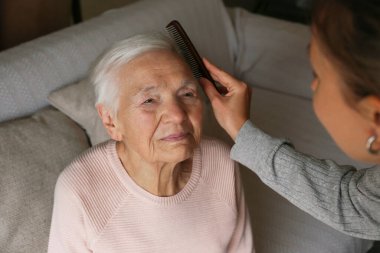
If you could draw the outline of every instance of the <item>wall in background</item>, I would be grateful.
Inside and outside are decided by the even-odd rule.
[[[50,0],[0,0],[0,50],[4,50],[22,43],[36,38],[58,30],[76,23],[90,18],[96,16],[109,9],[120,7],[138,0]]]
[[[81,9],[83,21],[96,16],[102,13],[107,10],[115,8],[118,8],[131,3],[139,0],[80,0]]]
[[[237,6],[242,7],[252,12],[255,12],[257,9],[259,5],[262,0],[223,0],[226,6],[232,6],[230,7]]]
[[[106,0],[108,1],[100,0],[79,0],[81,1],[82,13],[83,19],[85,20],[98,15],[106,10],[120,7],[133,2],[137,1],[139,0]],[[240,6],[252,11],[256,9],[257,4],[262,0],[223,0],[227,6]]]
[[[65,27],[71,25],[72,21],[71,14],[71,0],[4,0],[0,0],[0,50],[8,48],[51,32]]]

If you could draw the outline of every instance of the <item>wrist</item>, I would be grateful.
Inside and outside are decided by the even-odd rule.
[[[230,136],[235,143],[236,141],[236,139],[241,129],[245,123],[248,119],[244,119],[238,122],[235,122],[229,130],[230,131],[227,131]]]

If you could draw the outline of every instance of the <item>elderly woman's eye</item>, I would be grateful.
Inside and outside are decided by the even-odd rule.
[[[195,93],[193,92],[185,92],[184,95],[186,97],[194,97],[195,95]]]
[[[146,100],[142,103],[145,104],[151,104],[155,101],[154,100],[153,98],[150,98]]]

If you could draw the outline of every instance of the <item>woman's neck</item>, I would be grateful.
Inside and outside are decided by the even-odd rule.
[[[152,194],[163,197],[174,195],[181,191],[188,181],[190,177],[192,169],[192,158],[179,163],[168,163],[158,162],[152,163],[143,159],[137,154],[133,152],[129,152],[122,143],[118,143],[117,148],[119,157],[126,171],[133,180],[141,187]]]

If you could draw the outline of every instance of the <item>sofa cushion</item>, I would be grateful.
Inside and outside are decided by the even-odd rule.
[[[254,15],[242,9],[236,8],[231,11],[238,41],[238,51],[236,59],[236,69],[240,78],[247,82],[249,85],[303,97],[311,98],[311,94],[310,86],[312,78],[312,73],[308,57],[307,47],[310,35],[309,27],[304,25],[268,17],[258,15]]]
[[[71,160],[81,152],[89,147],[85,134],[79,126],[60,112],[52,108],[46,108],[29,117],[6,122],[0,124],[0,234],[0,252],[46,252],[50,225],[55,183],[59,173]]]
[[[0,53],[0,122],[10,119],[30,114],[48,104],[47,97],[50,92],[63,86],[83,79],[94,61],[105,49],[115,42],[139,33],[161,30],[173,19],[180,21],[192,40],[201,55],[205,56],[229,72],[233,72],[233,58],[232,53],[234,34],[230,20],[221,0],[138,0],[122,8],[109,11],[100,16],[79,24],[32,41]]]

